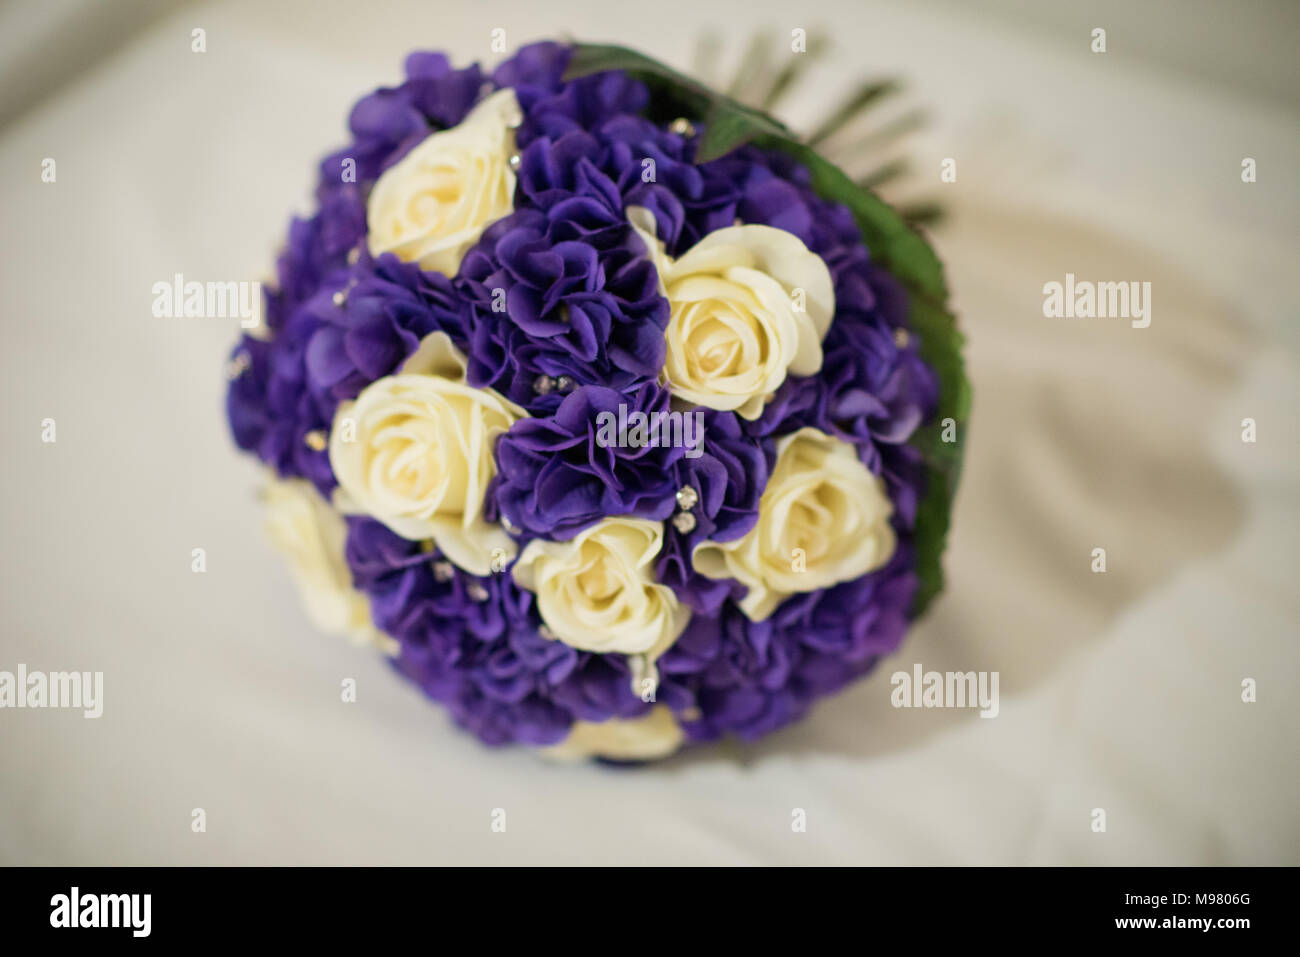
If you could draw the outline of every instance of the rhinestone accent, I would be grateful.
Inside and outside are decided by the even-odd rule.
[[[555,387],[558,392],[565,393],[571,392],[576,385],[572,377],[566,375],[562,375],[555,380]]]
[[[894,329],[893,338],[896,346],[901,349],[907,347],[910,343],[911,337],[908,331],[902,328]]]
[[[466,591],[469,597],[476,602],[484,602],[488,600],[489,596],[488,590],[481,584],[477,582],[472,582],[467,586]]]
[[[304,442],[307,447],[314,451],[318,452],[322,451],[326,448],[327,442],[325,431],[319,430],[313,430],[306,433],[304,437]]]
[[[546,640],[557,640],[557,636],[549,626],[542,624],[538,630],[539,635]]]
[[[693,509],[698,502],[698,495],[693,487],[689,486],[685,486],[677,491],[676,496],[676,501],[679,507],[686,510]]]
[[[519,154],[512,154],[509,158],[509,165],[512,170],[518,170],[521,164],[521,158]]]
[[[332,297],[332,302],[337,306],[342,307],[347,301],[347,290],[339,290],[334,293]]]
[[[449,582],[454,576],[454,568],[450,562],[444,561],[438,561],[433,564],[433,571],[436,580],[440,582]]]
[[[543,396],[551,393],[556,385],[556,381],[549,376],[543,374],[536,377],[533,383],[533,388],[536,393]]]
[[[677,118],[671,123],[670,128],[671,132],[681,136],[689,138],[694,136],[696,132],[694,125],[687,118]]]
[[[695,529],[697,523],[694,515],[690,512],[686,511],[676,513],[672,520],[674,526],[681,534],[688,534]]]

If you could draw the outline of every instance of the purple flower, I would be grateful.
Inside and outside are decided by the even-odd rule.
[[[494,388],[531,412],[554,410],[559,399],[537,386],[540,377],[566,378],[574,385],[601,385],[623,390],[654,379],[662,367],[666,351],[664,332],[670,315],[667,301],[658,294],[657,276],[634,233],[610,203],[617,200],[594,189],[589,194],[554,203],[546,214],[534,208],[521,209],[487,230],[479,244],[467,254],[461,268],[462,286],[470,301],[474,324],[469,375],[472,384]]]
[[[523,743],[548,746],[563,739],[574,719],[597,721],[643,713],[647,706],[633,693],[627,665],[611,657],[577,651],[558,641],[543,637],[531,594],[518,588],[508,573],[478,578],[453,567],[438,551],[426,552],[420,543],[402,539],[372,519],[349,518],[346,557],[356,587],[368,595],[375,624],[399,641],[395,667],[432,697],[446,704],[456,721],[490,744]]]
[[[307,344],[306,366],[313,388],[341,400],[354,398],[366,385],[397,370],[401,363],[417,350],[421,339],[434,332],[446,332],[459,348],[467,347],[467,311],[464,301],[454,292],[451,281],[441,274],[424,272],[417,265],[404,263],[388,252],[372,263],[367,256],[349,275],[348,285],[338,292],[346,297],[341,305],[331,296],[315,298],[309,310],[321,322]]]
[[[669,412],[668,392],[649,383],[631,395],[596,386],[581,387],[563,399],[552,417],[520,419],[498,442],[496,453],[499,471],[490,493],[504,519],[527,535],[565,540],[605,517],[627,515],[662,520],[670,515],[674,506],[674,465],[687,451],[682,445],[661,445],[659,434],[646,437],[657,444],[638,447],[630,444],[635,435],[618,435],[618,424]],[[616,444],[607,443],[612,433]]]
[[[688,511],[694,525],[685,533],[671,523],[666,530],[666,541],[657,566],[658,578],[677,592],[679,598],[696,611],[715,616],[724,600],[743,597],[745,590],[737,581],[709,578],[695,571],[691,559],[694,547],[705,540],[730,541],[745,535],[757,521],[759,502],[775,459],[775,442],[745,433],[735,413],[710,411],[702,417],[703,440],[700,456],[680,458],[675,467],[674,490],[688,489],[696,502]]]
[[[338,189],[322,200],[319,211],[307,220],[296,218],[291,222],[287,244],[277,262],[278,287],[270,292],[267,312],[269,328],[276,330],[293,310],[317,291],[328,276],[345,269],[348,252],[363,241],[366,229],[365,210],[359,190],[354,186]]]
[[[835,692],[870,670],[878,658],[895,650],[906,628],[908,608],[917,587],[910,553],[904,546],[886,566],[855,581],[793,597],[765,621],[752,622],[729,602],[717,617],[696,616],[675,645],[660,659],[661,693],[690,701],[682,727],[691,740],[705,741],[730,733],[751,741],[802,717],[815,699]]]
[[[537,43],[523,48],[510,60],[500,65],[492,76],[498,88],[509,87],[514,89],[525,116],[523,123],[517,132],[517,143],[524,148],[539,136],[557,138],[575,130],[591,130],[612,117],[637,114],[648,105],[648,92],[643,84],[616,70],[585,77],[566,83],[560,82],[572,51],[556,43]]]
[[[921,359],[912,340],[902,344],[894,337],[901,326],[888,326],[878,313],[866,315],[838,311],[823,346],[823,367],[815,377],[792,377],[784,383],[759,419],[746,427],[753,435],[768,436],[786,434],[807,425],[855,444],[861,461],[875,474],[883,477],[903,527],[911,528],[923,486],[924,474],[918,451],[906,444],[920,424],[932,416],[938,401],[938,379]],[[874,270],[872,278],[881,283],[882,274]]]
[[[336,485],[325,451],[308,445],[307,434],[328,429],[337,402],[310,389],[305,366],[305,344],[320,324],[301,310],[288,318],[270,343],[244,336],[231,358],[248,366],[232,382],[227,398],[227,412],[238,447],[253,452],[283,477],[303,477],[311,480],[326,497]]]
[[[321,161],[318,197],[322,199],[341,184],[352,182],[364,185],[372,183],[380,174],[431,133],[459,125],[484,91],[485,78],[477,65],[461,70],[453,70],[444,54],[417,52],[409,55],[405,63],[406,81],[396,88],[380,88],[357,102],[347,122],[353,141]]]

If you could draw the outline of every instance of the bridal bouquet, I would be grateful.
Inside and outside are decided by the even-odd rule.
[[[558,754],[644,761],[729,734],[752,740],[803,716],[813,701],[866,674],[935,595],[970,398],[940,266],[929,246],[890,209],[774,121],[625,48],[544,43],[526,47],[492,71],[452,68],[441,53],[412,53],[401,85],[365,95],[350,113],[351,143],[321,161],[313,215],[292,221],[265,304],[266,328],[245,335],[230,356],[228,414],[235,442],[270,467],[264,498],[270,537],[285,552],[313,623],[381,648],[397,669],[489,745],[519,742]]]

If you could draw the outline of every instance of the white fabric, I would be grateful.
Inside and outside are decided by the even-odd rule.
[[[1178,25],[1156,19],[1095,55],[1075,28],[1026,30],[974,17],[963,5],[825,2],[802,28],[829,27],[836,45],[784,114],[802,126],[868,65],[911,78],[910,99],[931,109],[932,123],[911,148],[927,178],[914,185],[946,202],[952,218],[936,235],[966,332],[977,403],[943,597],[893,661],[795,726],[755,746],[710,748],[643,770],[549,764],[525,750],[486,751],[372,653],[314,634],[258,525],[255,464],[233,452],[223,419],[221,367],[236,321],[152,318],[154,281],[259,279],[268,269],[292,206],[305,210],[317,157],[341,142],[347,106],[366,88],[398,79],[402,55],[416,44],[489,60],[490,29],[504,27],[511,46],[546,34],[620,40],[684,66],[701,7],[685,1],[627,4],[260,3],[244,0],[180,10],[0,132],[4,329],[2,356],[4,479],[0,668],[104,671],[104,717],[53,711],[0,711],[0,862],[48,864],[175,863],[1298,863],[1296,558],[1298,374],[1294,274],[1300,141],[1292,106],[1156,67],[1130,51]],[[1043,319],[1041,286],[1065,276],[1153,282],[1153,324],[1143,331],[1118,321]],[[927,669],[1000,671],[1001,715],[891,708],[889,674],[919,662]],[[788,30],[789,4],[747,1],[711,5],[709,22],[729,24],[732,56],[757,22]],[[1258,160],[1259,183],[1240,182],[1241,157]],[[941,158],[957,159],[957,183],[938,182]],[[1258,443],[1240,442],[1242,418],[1258,420]],[[1107,548],[1108,572],[1090,572],[1092,548]],[[42,158],[57,159],[57,183],[40,183]],[[1258,680],[1258,703],[1239,700],[1244,677]],[[207,53],[190,53],[192,28],[207,30]],[[57,443],[39,441],[43,418],[57,419]],[[358,702],[340,701],[342,679],[357,679]],[[194,547],[207,549],[207,573],[190,572]],[[1092,808],[1107,810],[1107,833],[1090,830]],[[207,833],[191,832],[191,809],[206,810]],[[807,811],[807,833],[791,832],[793,809]],[[491,830],[495,808],[506,810],[506,833]]]

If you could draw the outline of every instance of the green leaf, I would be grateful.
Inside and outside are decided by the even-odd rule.
[[[921,452],[928,471],[927,491],[918,506],[914,535],[916,568],[920,583],[911,613],[918,617],[943,587],[942,555],[945,549],[953,503],[961,473],[973,393],[966,375],[961,351],[964,341],[951,314],[941,305],[915,293],[910,300],[910,326],[919,339],[919,352],[938,377],[940,390],[938,408],[934,421],[915,432],[909,443]],[[953,441],[943,441],[945,430],[952,433]],[[951,420],[951,430],[946,429],[946,420]]]
[[[906,284],[941,303],[948,297],[941,262],[924,237],[906,223],[901,215],[872,192],[862,188],[840,170],[807,145],[785,137],[767,136],[758,139],[759,144],[787,153],[807,167],[811,175],[811,186],[821,197],[846,205],[853,214],[873,258]]]
[[[744,105],[640,53],[621,46],[576,44],[564,76],[567,80],[611,70],[623,70],[645,82],[652,92],[656,118],[665,121],[682,117],[705,126],[694,161],[701,163],[715,159],[759,136],[789,138],[791,134],[785,126],[760,111]]]
[[[918,617],[943,587],[942,555],[945,548],[954,496],[960,477],[972,395],[962,356],[963,338],[946,306],[948,291],[940,260],[925,238],[874,193],[855,184],[848,176],[766,114],[743,105],[635,51],[616,46],[577,44],[565,76],[571,78],[611,70],[624,70],[646,82],[653,102],[647,114],[662,122],[681,117],[706,124],[697,147],[696,162],[708,162],[748,142],[789,154],[809,170],[812,189],[822,198],[845,205],[853,215],[873,259],[903,283],[909,298],[909,327],[918,338],[921,357],[935,370],[940,386],[939,408],[933,420],[915,433],[909,443],[923,455],[928,477],[926,494],[918,506],[913,542],[920,587],[911,612]],[[944,422],[951,418],[956,441],[943,442]]]
[[[714,103],[696,149],[695,160],[697,164],[711,161],[725,155],[740,146],[761,136],[783,136],[783,131],[750,115],[744,108],[732,109],[725,102]]]
[[[890,81],[875,81],[863,84],[842,103],[807,139],[808,145],[816,145],[840,130],[859,114],[883,97],[898,90],[897,82]]]
[[[705,102],[721,96],[697,81],[680,73],[661,63],[634,50],[616,45],[580,44],[575,44],[563,78],[566,81],[593,74],[615,70],[621,70],[643,77],[652,77],[669,82]],[[701,118],[706,114],[702,111],[697,118]]]

